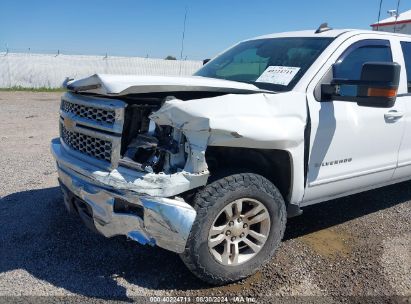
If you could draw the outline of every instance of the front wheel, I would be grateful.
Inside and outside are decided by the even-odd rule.
[[[253,274],[265,263],[270,259],[279,245],[284,233],[286,221],[286,210],[284,201],[278,189],[269,181],[263,177],[255,174],[237,174],[223,178],[212,183],[197,193],[194,202],[197,216],[189,236],[185,250],[181,255],[182,260],[193,273],[202,280],[215,285],[219,285],[234,282]]]

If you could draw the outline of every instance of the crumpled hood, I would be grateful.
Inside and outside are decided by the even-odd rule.
[[[93,93],[101,95],[120,95],[137,94],[167,92],[181,92],[185,91],[204,92],[238,93],[255,93],[268,92],[250,84],[225,80],[201,77],[200,76],[182,77],[148,76],[124,75],[97,74],[83,79],[71,81],[66,84],[67,88],[72,91],[81,92]]]

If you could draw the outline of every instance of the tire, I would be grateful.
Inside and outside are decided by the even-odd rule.
[[[222,285],[238,281],[253,274],[266,263],[270,260],[279,246],[284,234],[286,222],[286,208],[284,200],[278,189],[270,181],[259,175],[247,173],[231,175],[217,180],[208,185],[197,193],[194,199],[194,207],[198,213],[188,239],[185,250],[180,256],[183,261],[190,271],[203,281],[213,285]],[[258,203],[260,208],[264,209],[263,213],[267,212],[268,216],[264,214],[265,221],[253,225],[251,216],[249,230],[260,228],[264,225],[265,239],[258,252],[250,259],[246,260],[250,254],[238,254],[243,250],[254,251],[244,243],[250,243],[243,238],[250,238],[257,243],[256,239],[252,238],[251,234],[244,237],[244,233],[239,232],[233,228],[238,226],[236,221],[233,227],[226,225],[233,225],[233,221],[229,220],[225,210],[238,211],[236,204],[240,201],[242,205]],[[227,219],[221,222],[225,228],[224,233],[217,234],[218,239],[226,238],[229,229],[233,229],[232,235],[237,235],[238,246],[231,242],[233,238],[225,239],[222,244],[210,249],[211,240],[215,240],[211,234],[210,227],[216,227],[217,221],[220,221],[222,217]],[[219,246],[223,247],[222,253],[217,252]],[[238,207],[240,214],[244,207]],[[237,254],[227,255],[233,251]],[[245,224],[248,218],[243,217]],[[240,258],[245,261],[239,264]],[[237,218],[240,226],[241,220]],[[239,241],[240,237],[244,242]],[[251,208],[255,208],[252,204]]]

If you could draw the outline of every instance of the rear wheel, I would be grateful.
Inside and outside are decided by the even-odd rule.
[[[270,259],[279,245],[284,233],[286,220],[286,212],[284,200],[276,187],[269,181],[263,177],[255,174],[236,174],[218,180],[208,185],[196,195],[194,203],[197,215],[188,240],[185,251],[181,255],[182,260],[193,273],[201,279],[209,283],[218,285],[237,281],[254,273],[266,262]]]

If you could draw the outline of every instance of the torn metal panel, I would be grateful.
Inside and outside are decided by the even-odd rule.
[[[198,174],[191,173],[183,171],[173,174],[158,174],[141,172],[122,167],[109,171],[103,171],[91,163],[86,162],[78,158],[73,156],[64,149],[59,139],[54,139],[51,144],[51,150],[55,158],[59,164],[69,168],[80,174],[94,183],[114,188],[120,190],[130,190],[142,195],[147,195],[155,197],[169,197],[174,196],[195,188],[205,185],[209,175],[208,171]]]
[[[209,173],[205,172],[201,174],[194,174],[186,172],[185,171],[173,174],[166,174],[162,173],[158,174],[153,173],[133,172],[129,174],[131,170],[123,168],[119,168],[109,172],[93,172],[92,177],[97,181],[101,183],[120,190],[133,190],[140,194],[144,194],[153,196],[168,197],[180,194],[189,190],[205,185],[207,181]]]
[[[157,245],[164,248],[167,247],[169,248],[173,246],[172,251],[179,252],[185,251],[181,244],[185,244],[196,216],[196,211],[190,206],[184,202],[179,203],[179,201],[165,198],[155,198],[143,197],[141,200],[144,207],[144,221],[147,233],[155,239]],[[176,246],[169,244],[174,242]]]
[[[179,253],[183,252],[193,223],[196,216],[196,211],[188,204],[181,199],[171,199],[155,197],[139,196],[133,193],[120,191],[117,189],[112,189],[94,184],[71,169],[63,166],[59,163],[58,170],[59,178],[65,198],[65,203],[68,209],[72,211],[80,209],[73,207],[74,200],[80,200],[91,209],[91,214],[87,215],[83,213],[81,217],[87,225],[108,238],[119,235],[124,235],[142,244],[157,245],[168,250]],[[133,214],[118,213],[114,211],[114,206],[117,198],[142,207],[144,211],[143,218]]]
[[[206,148],[207,145],[269,149],[283,149],[297,146],[304,141],[303,132],[306,122],[306,110],[304,106],[304,95],[297,93],[285,93],[281,94],[256,94],[252,96],[231,94],[217,97],[188,101],[174,100],[167,101],[160,110],[152,114],[150,118],[160,125],[170,125],[183,131],[186,136],[190,138],[190,143],[195,146]]]
[[[66,86],[70,90],[76,92],[82,92],[93,93],[101,95],[117,95],[140,94],[162,92],[173,92],[196,91],[210,92],[233,93],[243,93],[266,92],[253,85],[232,81],[194,76],[188,77],[143,76],[129,75],[117,75],[95,74],[95,75],[82,79],[68,82]]]
[[[304,131],[306,124],[305,94],[296,92],[289,92],[279,94],[256,93],[251,96],[230,94],[211,98],[185,101],[175,99],[166,101],[162,108],[149,117],[159,125],[169,125],[182,131],[189,142],[191,152],[185,168],[186,171],[195,172],[208,169],[205,158],[205,152],[208,146],[235,147],[261,149],[276,149],[288,151],[292,155],[294,175],[293,201],[299,201],[302,197],[304,183],[299,168],[304,168]]]

